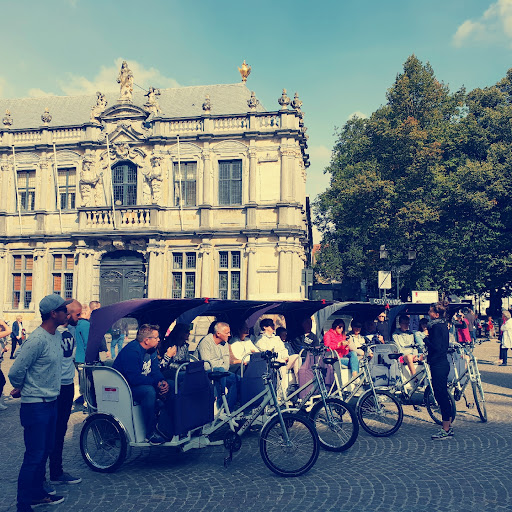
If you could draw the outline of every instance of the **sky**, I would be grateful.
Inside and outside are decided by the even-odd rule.
[[[284,87],[291,98],[296,91],[303,102],[311,166],[308,170],[307,192],[312,199],[329,185],[329,176],[323,172],[329,162],[336,131],[353,115],[368,116],[386,101],[386,91],[393,83],[408,56],[414,53],[423,62],[430,62],[438,79],[448,85],[451,91],[490,86],[501,79],[512,65],[512,0],[432,0],[425,2],[406,0],[294,0],[244,2],[229,0],[206,1],[154,0],[150,2],[126,0],[0,0],[0,13],[2,21],[2,42],[0,74],[0,97],[9,98],[30,96],[88,94],[118,90],[116,79],[122,60],[127,60],[136,84],[144,88],[234,83],[241,81],[237,67],[245,60],[253,67],[247,83],[267,110],[279,110],[278,100]]]

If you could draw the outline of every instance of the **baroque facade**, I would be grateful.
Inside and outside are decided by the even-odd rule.
[[[307,257],[308,237],[305,188],[307,162],[307,137],[298,95],[292,101],[284,90],[278,101],[280,110],[266,111],[246,85],[247,65],[241,66],[242,82],[237,84],[161,89],[150,88],[146,93],[133,91],[133,74],[124,62],[118,77],[120,95],[96,93],[96,97],[53,97],[0,100],[0,106],[6,113],[0,126],[0,187],[4,199],[0,208],[0,273],[3,277],[0,308],[10,321],[21,312],[29,319],[38,317],[37,304],[42,297],[53,292],[82,301],[99,300],[104,304],[137,297],[210,297],[250,299],[299,298],[305,296],[300,277]]]

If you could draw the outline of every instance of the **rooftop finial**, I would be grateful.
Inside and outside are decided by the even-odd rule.
[[[10,110],[7,109],[5,113],[5,116],[2,121],[4,126],[11,126],[13,123],[13,121]]]
[[[51,113],[50,115],[49,109],[50,108],[46,107],[44,112],[41,116],[41,120],[43,121],[44,125],[48,125],[51,122],[52,118]]]
[[[210,96],[208,95],[206,95],[204,103],[202,104],[202,108],[205,113],[208,114],[210,113],[211,109],[211,103]]]
[[[258,99],[256,98],[255,93],[254,91],[251,91],[251,96],[249,100],[247,100],[247,103],[248,105],[251,110],[255,110],[259,104],[260,103]]]
[[[290,103],[290,99],[287,95],[287,93],[286,89],[283,89],[282,91],[282,95],[278,100],[279,105],[281,106],[281,110],[287,110]]]
[[[240,66],[238,69],[242,77],[242,81],[244,84],[247,80],[247,79],[251,72],[251,66],[247,65],[246,61],[244,60],[240,69]]]

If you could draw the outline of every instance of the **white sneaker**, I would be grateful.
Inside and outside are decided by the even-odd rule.
[[[3,403],[4,399],[3,397],[0,397],[0,410],[5,410],[9,408]]]

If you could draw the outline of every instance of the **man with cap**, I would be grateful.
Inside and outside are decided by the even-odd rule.
[[[14,390],[10,393],[14,397],[21,397],[20,421],[24,429],[25,452],[18,479],[17,504],[18,512],[32,511],[32,506],[59,504],[65,499],[61,496],[47,494],[43,487],[46,461],[53,446],[57,413],[57,398],[60,392],[62,367],[62,335],[56,328],[68,322],[67,306],[73,300],[65,300],[57,294],[45,296],[39,303],[42,324],[33,331],[22,346],[9,372],[9,378]]]

